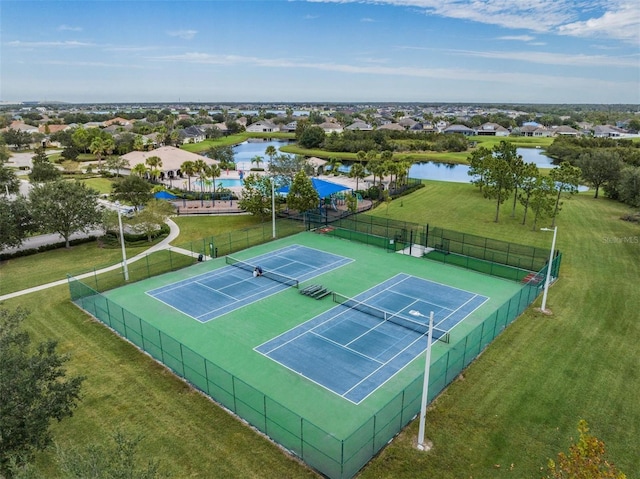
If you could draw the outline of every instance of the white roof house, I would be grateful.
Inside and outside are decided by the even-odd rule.
[[[165,146],[149,151],[133,151],[121,156],[121,158],[127,160],[129,165],[123,169],[125,173],[129,174],[134,167],[139,164],[145,164],[146,160],[151,157],[158,157],[162,160],[162,165],[159,169],[161,173],[159,178],[173,178],[183,176],[180,170],[182,164],[187,161],[203,160],[208,165],[219,164],[219,161],[174,147],[170,146]]]

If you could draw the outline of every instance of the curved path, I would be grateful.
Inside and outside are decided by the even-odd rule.
[[[172,219],[167,219],[166,223],[170,226],[170,234],[160,242],[154,245],[147,250],[127,260],[127,264],[140,260],[150,253],[170,248],[174,251],[192,256],[195,254],[190,251],[171,247],[170,242],[177,238],[180,232],[178,225]],[[0,296],[0,302],[5,300],[57,286],[63,285],[68,283],[68,279],[63,279],[57,281],[10,293]],[[111,266],[95,271],[77,276],[78,279],[83,279],[98,274],[122,268],[123,264],[120,262]]]

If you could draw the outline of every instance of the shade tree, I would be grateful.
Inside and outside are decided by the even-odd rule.
[[[42,231],[58,233],[64,238],[66,248],[70,248],[70,238],[73,233],[87,232],[98,224],[100,216],[97,199],[99,193],[78,181],[70,181],[60,180],[34,186],[29,195],[29,204],[34,221]]]
[[[561,200],[563,193],[570,195],[573,195],[577,193],[582,173],[579,167],[572,166],[569,162],[562,162],[560,166],[551,170],[549,176],[555,185],[556,191],[556,198],[552,218],[552,227],[555,226],[556,218],[561,208]]]
[[[67,374],[66,365],[70,356],[59,354],[57,342],[50,340],[33,346],[29,334],[23,330],[22,325],[28,316],[28,311],[21,309],[10,310],[0,307],[0,476],[11,477],[13,468],[29,462],[36,451],[44,450],[53,442],[50,428],[52,420],[59,421],[71,416],[80,399],[81,386],[85,378],[81,376],[71,376]]]

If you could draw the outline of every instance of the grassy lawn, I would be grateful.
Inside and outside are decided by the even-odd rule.
[[[360,473],[363,479],[382,477],[407,478],[423,477],[454,478],[542,477],[548,459],[568,449],[580,419],[586,419],[593,433],[606,443],[609,459],[631,478],[640,468],[640,457],[637,453],[637,437],[640,432],[640,383],[637,370],[637,343],[640,338],[640,296],[638,292],[640,227],[618,219],[629,208],[605,199],[595,200],[587,193],[566,201],[558,221],[558,247],[564,254],[561,278],[549,291],[548,306],[554,313],[549,317],[530,309],[501,335],[476,362],[431,405],[427,417],[427,435],[435,447],[427,454],[419,453],[412,446],[418,431],[416,420]],[[510,219],[510,208],[505,208],[499,224],[493,223],[493,202],[481,199],[471,186],[429,182],[426,188],[405,199],[391,202],[388,216],[412,221],[419,210],[421,219],[435,225],[550,248],[551,235],[517,224],[522,212]],[[374,214],[388,215],[385,206]]]
[[[70,374],[86,375],[87,379],[83,386],[83,398],[73,417],[53,425],[56,442],[62,445],[83,445],[102,442],[117,429],[133,437],[140,434],[144,437],[139,449],[140,459],[154,458],[160,461],[162,471],[172,478],[265,478],[311,478],[317,476],[285,454],[276,446],[190,388],[132,345],[121,340],[100,324],[88,319],[86,315],[69,302],[67,286],[7,301],[5,305],[11,308],[20,305],[31,309],[32,313],[26,325],[35,343],[51,338],[58,339],[60,352],[68,352],[72,358],[68,368]],[[56,477],[56,467],[52,454],[40,454],[37,461],[45,477]]]
[[[188,242],[195,241],[207,236],[213,236],[223,234],[229,232],[254,226],[260,224],[260,220],[251,215],[234,215],[232,216],[210,216],[196,217],[188,216],[174,217],[173,219],[180,228],[180,234],[172,243],[173,246],[181,246]]]
[[[640,433],[640,382],[638,378],[637,344],[640,339],[640,296],[638,292],[640,226],[619,220],[628,208],[607,199],[594,200],[590,192],[565,200],[558,222],[558,247],[564,254],[560,280],[550,289],[548,306],[554,313],[549,317],[531,309],[513,323],[459,378],[432,403],[427,416],[427,436],[435,445],[429,453],[419,453],[413,446],[419,425],[416,420],[361,471],[359,478],[527,478],[544,476],[547,460],[568,449],[580,418],[587,419],[592,433],[606,442],[608,457],[631,478],[640,468],[637,446]],[[173,477],[294,478],[317,477],[266,440],[195,392],[152,360],[93,321],[69,303],[67,287],[58,288],[6,301],[4,307],[23,305],[33,310],[27,325],[36,342],[54,337],[71,357],[70,371],[87,376],[83,401],[73,417],[53,426],[57,442],[82,444],[102,440],[118,426],[132,434],[143,433],[142,453],[161,460],[163,469]],[[499,224],[494,223],[495,203],[485,199],[470,185],[428,181],[424,189],[372,211],[373,215],[434,225],[515,242],[550,248],[551,235],[520,224],[523,215],[520,206],[512,219],[510,202],[504,203]],[[105,249],[95,261],[96,245],[90,242],[82,254],[57,258],[50,252],[1,264],[2,280],[40,282],[43,270],[52,277],[91,265],[108,262]],[[255,224],[251,216],[175,218],[182,231],[175,245]],[[52,477],[55,470],[51,453],[38,455],[41,467]],[[116,248],[111,262],[120,259]],[[28,279],[37,270],[37,279]]]
[[[394,158],[401,160],[406,160],[412,162],[429,162],[427,161],[466,164],[470,151],[460,152],[429,152],[403,152],[394,154]],[[553,139],[549,138],[510,137],[475,136],[468,139],[477,142],[477,146],[483,146],[490,149],[501,141],[507,141],[513,143],[518,147],[533,148],[537,146],[545,147],[551,144]],[[336,152],[329,152],[325,150],[315,149],[307,149],[294,145],[288,145],[280,148],[281,151],[292,154],[298,154],[311,157],[312,156],[325,159],[335,157],[341,160],[349,160],[351,161],[356,159],[356,153]],[[405,141],[401,139],[398,143]]]
[[[98,178],[90,178],[82,180],[87,186],[97,191],[101,194],[110,194],[112,191],[113,180],[106,178],[96,177]]]
[[[117,263],[122,260],[122,253],[119,246],[99,247],[98,242],[94,241],[70,247],[69,249],[61,248],[29,256],[21,257],[0,262],[0,295],[33,287],[66,278],[67,273],[81,273]],[[127,257],[130,258],[148,249],[153,243],[145,244],[127,247]]]

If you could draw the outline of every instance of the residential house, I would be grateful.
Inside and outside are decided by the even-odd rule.
[[[344,129],[354,131],[356,130],[365,131],[372,131],[372,126],[362,121],[356,121]]]
[[[259,120],[254,123],[246,127],[246,132],[276,132],[280,131],[279,127],[274,123],[268,120]]]
[[[342,133],[343,129],[342,125],[336,122],[332,122],[328,121],[322,123],[318,125],[321,129],[322,128],[326,135],[334,132],[337,133]]]
[[[378,127],[378,130],[391,131],[405,131],[404,127],[398,123],[388,123]]]
[[[559,125],[561,126],[554,127],[553,126],[552,131],[555,136],[571,136],[576,137],[581,135],[581,133],[577,130],[567,125]]]
[[[476,134],[479,136],[489,136],[504,137],[509,136],[510,133],[508,129],[496,123],[488,122],[483,124],[476,129]]]
[[[206,139],[206,135],[204,130],[197,126],[191,126],[186,128],[178,130],[178,138],[181,143],[184,144],[200,143]]]
[[[476,131],[464,125],[457,124],[453,124],[445,128],[443,131],[444,134],[460,134],[464,136],[474,136]]]
[[[627,132],[621,128],[609,125],[597,125],[594,129],[594,134],[593,132],[594,137],[613,138],[619,138],[625,136]]]

